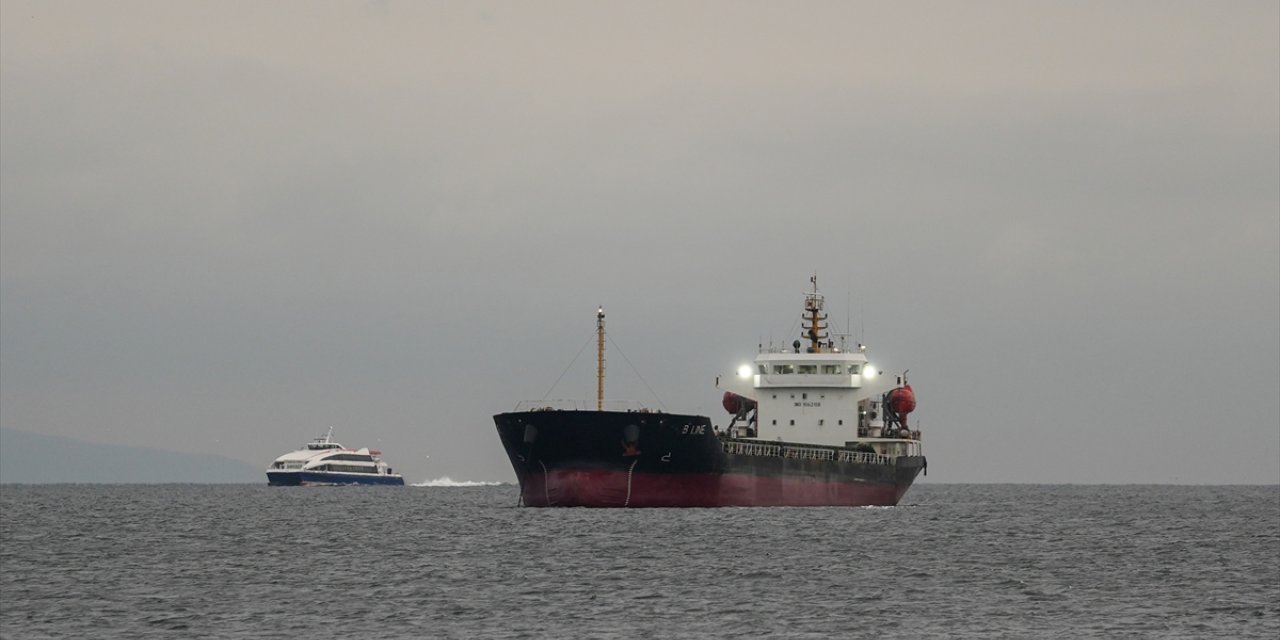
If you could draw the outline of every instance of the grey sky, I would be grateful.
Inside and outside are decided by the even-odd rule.
[[[0,7],[0,425],[91,441],[223,454],[260,465],[332,426],[344,444],[377,446],[412,479],[513,480],[489,416],[545,394],[593,330],[595,305],[605,305],[612,339],[607,396],[644,401],[726,422],[713,379],[754,356],[758,341],[789,342],[809,275],[819,273],[837,327],[849,322],[887,372],[910,367],[934,481],[1280,483],[1280,10],[1275,2],[870,3],[836,2],[565,3],[5,2]],[[584,353],[550,397],[592,398],[594,364]]]

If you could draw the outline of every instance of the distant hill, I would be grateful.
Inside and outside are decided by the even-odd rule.
[[[97,444],[67,438],[50,436],[0,427],[0,483],[265,483],[264,471],[246,463],[217,455],[180,453],[152,448]]]

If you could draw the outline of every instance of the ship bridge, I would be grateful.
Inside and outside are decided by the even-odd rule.
[[[862,386],[864,370],[868,361],[863,353],[834,350],[830,352],[816,353],[765,352],[758,355],[754,362],[755,371],[750,371],[753,389],[797,387],[827,387],[856,389]]]
[[[860,401],[876,395],[869,387],[874,383],[878,373],[861,350],[847,351],[833,349],[815,353],[798,353],[793,350],[767,350],[760,353],[751,365],[742,365],[735,376],[725,376],[719,380],[721,388],[751,401],[757,408],[757,425],[752,436],[761,439],[843,446],[858,436]]]

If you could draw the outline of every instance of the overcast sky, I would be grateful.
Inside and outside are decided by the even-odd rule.
[[[524,400],[594,397],[594,354],[578,351],[593,333],[595,306],[605,305],[611,341],[606,396],[726,420],[713,379],[754,357],[759,342],[791,342],[810,275],[817,273],[837,328],[850,328],[886,373],[910,369],[933,482],[1280,483],[1280,6],[1275,2],[256,2],[4,2],[0,7],[0,425],[97,442],[220,454],[262,465],[333,426],[344,445],[378,447],[408,479],[515,480],[490,418]]]

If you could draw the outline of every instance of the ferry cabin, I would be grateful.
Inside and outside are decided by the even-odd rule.
[[[286,454],[273,462],[270,470],[303,470],[321,472],[365,473],[370,474],[391,473],[389,466],[384,470],[378,459],[366,449],[357,450],[318,456],[310,451],[302,451]]]

